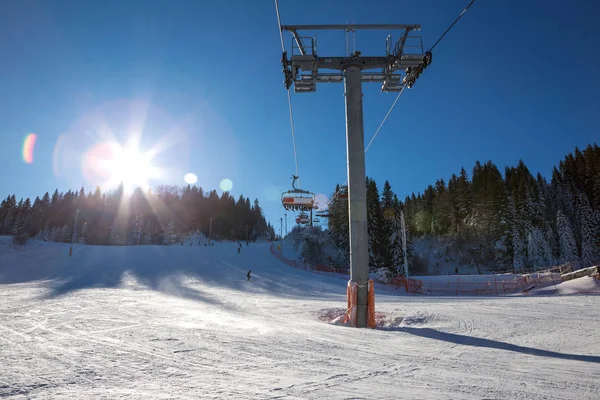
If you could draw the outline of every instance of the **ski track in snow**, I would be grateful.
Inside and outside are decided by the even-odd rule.
[[[214,248],[178,246],[158,249],[150,247],[101,248],[78,245],[73,258],[54,262],[42,279],[13,279],[7,275],[7,259],[0,260],[0,397],[55,399],[90,398],[167,399],[227,398],[246,399],[339,399],[599,399],[600,344],[600,296],[526,297],[430,297],[398,296],[380,289],[376,294],[376,310],[386,315],[381,330],[354,329],[323,323],[318,317],[345,308],[345,281],[288,268],[270,256],[268,245],[256,243],[236,254],[236,244],[220,244]],[[29,260],[39,261],[47,247],[20,253],[17,259],[28,270],[33,270]],[[68,277],[59,271],[71,271],[73,285],[60,286]],[[245,282],[245,271],[252,269],[254,282]],[[111,270],[119,273],[118,285],[108,276]],[[145,262],[144,269],[134,266]]]

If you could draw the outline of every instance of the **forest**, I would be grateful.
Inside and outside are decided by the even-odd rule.
[[[413,241],[426,237],[444,237],[450,239],[460,262],[466,265],[485,266],[491,270],[520,272],[538,270],[567,263],[577,267],[591,266],[600,261],[600,149],[596,144],[590,144],[582,151],[577,147],[554,167],[549,181],[539,173],[534,176],[522,160],[515,166],[506,167],[503,174],[491,161],[475,163],[470,176],[463,167],[458,174],[452,174],[448,180],[440,179],[423,191],[406,197],[403,201],[399,201],[387,180],[380,195],[374,179],[366,178],[370,265],[371,270],[385,268],[394,273],[403,271],[402,238],[400,233],[402,213],[406,224],[408,263],[410,273],[424,273],[422,263],[413,250]],[[329,234],[336,245],[348,253],[349,245],[347,201],[335,197],[330,207]]]
[[[83,242],[89,244],[110,245],[165,244],[177,243],[183,235],[193,232],[201,232],[216,239],[243,240],[254,240],[260,237],[274,237],[273,227],[267,223],[257,198],[253,203],[242,195],[236,200],[226,191],[220,197],[215,190],[205,193],[201,187],[189,186],[182,188],[174,186],[158,186],[155,191],[137,188],[131,193],[126,193],[121,185],[115,191],[103,192],[99,186],[92,192],[86,193],[84,189],[62,193],[57,190],[50,196],[48,192],[32,201],[28,198],[17,201],[15,195],[10,195],[0,204],[0,235],[13,235],[17,242],[24,242],[27,238],[36,236],[44,240],[59,242]]]

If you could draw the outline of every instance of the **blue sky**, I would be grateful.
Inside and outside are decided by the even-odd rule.
[[[48,191],[95,187],[99,179],[84,168],[83,155],[108,136],[122,142],[133,132],[141,132],[140,149],[148,149],[161,142],[159,155],[153,161],[166,172],[158,183],[184,185],[183,174],[193,171],[204,189],[218,188],[223,178],[233,181],[232,194],[259,198],[268,219],[276,225],[284,212],[278,199],[295,170],[286,96],[280,62],[281,48],[273,0],[205,1],[3,1],[0,5],[0,196],[33,197]],[[532,171],[548,176],[552,168],[567,152],[598,140],[600,121],[599,34],[600,5],[595,0],[557,1],[478,0],[434,51],[432,64],[402,97],[366,156],[367,172],[381,187],[386,178],[401,198],[465,167],[469,172],[475,161],[490,159],[502,169],[523,159]],[[313,94],[292,94],[301,187],[328,196],[346,178],[344,101],[342,84],[321,84]],[[467,0],[405,1],[280,0],[282,24],[369,23],[420,23],[424,45],[429,48],[467,4]],[[365,143],[370,139],[396,96],[392,93],[380,93],[378,84],[364,84]],[[386,33],[357,35],[357,49],[366,54],[383,54]],[[344,35],[319,35],[319,51],[341,56],[344,51]],[[32,164],[23,161],[23,140],[28,133],[37,133]]]

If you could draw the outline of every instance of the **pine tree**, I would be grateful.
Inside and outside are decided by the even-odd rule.
[[[596,220],[596,213],[591,208],[586,196],[581,191],[578,195],[578,200],[577,211],[580,229],[581,229],[581,259],[582,267],[592,266],[598,259],[598,248],[596,244],[599,228],[599,221]]]
[[[596,210],[600,210],[600,169],[595,175],[592,185],[593,185],[593,203]]]
[[[549,268],[555,265],[555,259],[553,255],[551,246],[547,239],[546,235],[540,230],[537,230],[538,239],[537,241],[541,249],[541,253],[543,258],[543,262],[544,268]]]
[[[21,206],[16,218],[13,224],[12,229],[12,234],[16,236],[21,234],[24,233],[25,227],[25,223],[26,215],[29,211],[24,208],[26,207]]]
[[[141,244],[148,245],[152,244],[152,233],[151,229],[152,229],[150,221],[149,220],[146,224],[142,234],[142,240]]]
[[[132,245],[136,245],[141,244],[142,230],[142,225],[143,221],[141,215],[137,215],[133,220],[131,224],[131,228],[129,232],[127,244]]]
[[[464,168],[461,168],[460,174],[457,183],[457,193],[458,197],[457,202],[458,213],[459,229],[460,233],[464,228],[467,217],[471,214],[472,197],[471,184],[469,180],[468,176]]]
[[[41,233],[41,232],[44,227],[44,213],[42,200],[39,199],[39,197],[36,197],[31,210],[30,223],[30,227],[29,232],[30,236],[33,236]]]
[[[435,195],[432,206],[432,215],[434,222],[435,233],[439,235],[443,235],[450,231],[452,227],[452,204],[450,200],[450,193],[443,179],[436,180],[435,191]]]
[[[109,243],[110,245],[121,246],[126,245],[126,233],[122,222],[116,219],[115,219],[110,227],[110,232]]]
[[[543,233],[539,229],[535,228],[528,234],[528,263],[530,268],[537,270],[548,268],[552,265],[553,262],[550,248]]]
[[[407,254],[408,270],[410,275],[414,275],[415,273],[414,269],[413,258],[415,253],[413,243],[412,236],[410,228],[406,225],[406,221],[405,219],[406,241],[406,250]],[[404,262],[401,267],[404,268]]]
[[[393,193],[391,186],[386,179],[382,193],[381,210],[381,231],[379,234],[382,242],[381,257],[382,266],[388,269],[391,273],[395,273],[398,262],[398,241],[394,239],[394,233],[397,232],[396,213],[395,207],[398,202],[397,196]]]
[[[51,231],[48,226],[47,224],[46,226],[42,232],[41,233],[41,239],[44,241],[52,241]]]
[[[393,192],[390,184],[388,180],[386,180],[383,187],[381,198],[381,205],[384,215],[388,212],[390,218],[393,217],[394,197],[395,196]]]
[[[55,227],[50,230],[50,241],[55,242],[60,242],[62,233],[61,229]]]
[[[513,267],[516,272],[521,272],[524,270],[525,264],[524,244],[518,231],[513,227],[513,241],[512,245],[513,249]]]
[[[3,224],[3,229],[5,234],[14,234],[13,230],[13,226],[18,215],[18,211],[15,196],[13,195],[9,200],[6,206],[7,208],[7,212]]]
[[[560,261],[563,263],[574,262],[577,266],[579,260],[577,253],[577,248],[570,222],[560,208],[557,214],[557,227],[559,239],[560,257]]]
[[[165,227],[163,243],[167,245],[173,244],[179,242],[180,240],[179,236],[177,232],[177,228],[174,222],[170,221],[166,228]]]
[[[322,245],[319,241],[312,237],[306,236],[304,239],[304,243],[301,252],[301,256],[305,263],[313,266],[324,262],[324,255]]]
[[[548,227],[545,236],[547,241],[551,256],[552,264],[556,263],[560,258],[560,250],[556,235],[552,227]]]
[[[336,185],[334,195],[329,206],[329,212],[330,216],[328,222],[328,232],[329,236],[341,253],[336,256],[338,264],[346,264],[347,260],[349,260],[349,252],[350,248],[349,243],[349,226],[348,201],[335,196],[340,190],[340,186]]]
[[[65,243],[71,243],[72,239],[72,231],[68,224],[65,224],[60,230],[60,242]]]
[[[397,198],[395,198],[393,226],[391,237],[391,246],[393,258],[393,264],[394,268],[390,271],[394,274],[398,274],[405,275],[404,257],[403,226],[402,222],[403,214],[400,203]],[[412,264],[411,262],[413,253],[413,249],[408,228],[405,221],[404,225],[406,240],[407,264],[407,270],[412,272]]]
[[[384,260],[387,250],[387,241],[385,237],[384,222],[380,204],[378,189],[374,180],[367,178],[367,214],[369,245],[369,261],[370,269],[373,270],[383,267],[388,267],[384,264]]]

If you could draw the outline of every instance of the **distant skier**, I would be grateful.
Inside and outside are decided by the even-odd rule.
[[[251,270],[249,270],[247,274],[247,280],[250,281],[251,279]]]
[[[237,248],[238,255],[241,251],[242,246],[241,242],[238,242],[238,250]]]

